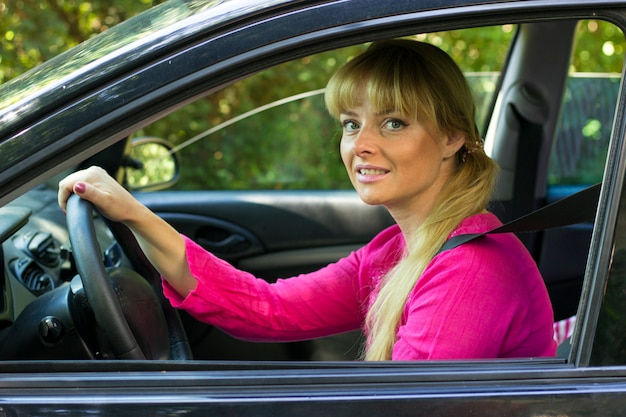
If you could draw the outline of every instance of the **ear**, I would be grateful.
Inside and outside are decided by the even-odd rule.
[[[465,143],[465,136],[462,132],[456,131],[447,133],[444,137],[444,145],[445,149],[444,156],[447,158],[451,157],[457,153],[461,149]]]

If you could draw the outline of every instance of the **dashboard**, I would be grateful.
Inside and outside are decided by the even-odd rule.
[[[78,327],[90,326],[88,316],[77,310],[87,310],[88,303],[81,289],[82,285],[74,263],[64,214],[58,206],[56,185],[42,184],[0,209],[0,237],[3,241],[0,256],[3,266],[0,279],[0,359],[15,359],[12,355],[25,355],[27,359],[40,359],[40,352],[50,352],[50,345],[63,340],[79,347],[79,352],[87,352],[83,332],[74,331]],[[96,232],[103,256],[105,267],[116,267],[126,263],[122,251],[104,221],[94,214]],[[67,354],[74,358],[69,349]]]

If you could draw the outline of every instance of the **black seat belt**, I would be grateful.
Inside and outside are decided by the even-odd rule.
[[[507,222],[516,219],[525,214],[533,212],[536,208],[535,193],[537,181],[538,158],[542,141],[543,133],[543,125],[538,123],[533,122],[519,112],[515,105],[511,104],[509,109],[519,125],[515,174],[511,212],[511,216],[506,218]],[[533,255],[538,249],[536,236],[531,234],[525,234],[518,237]]]
[[[594,222],[601,185],[600,182],[562,199],[534,211],[496,228],[482,233],[468,234],[457,235],[447,240],[441,248],[438,253],[454,248],[460,245],[484,236],[488,234],[529,232],[576,224],[586,222]]]
[[[519,123],[519,128],[516,163],[513,194],[512,216],[508,219],[514,219],[518,218],[524,214],[532,212],[535,208],[535,190],[537,181],[538,158],[542,141],[543,132],[543,128],[542,124],[534,123],[519,112],[515,106],[511,105],[510,110]]]

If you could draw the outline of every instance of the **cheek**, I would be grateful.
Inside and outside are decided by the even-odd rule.
[[[351,159],[352,151],[348,141],[342,139],[339,145],[339,149],[342,161],[347,166]]]
[[[442,159],[442,155],[441,148],[432,143],[425,143],[421,146],[415,146],[410,149],[405,149],[403,153],[398,153],[398,163],[408,168],[407,171],[410,175],[414,175],[423,177],[428,176],[437,175]]]

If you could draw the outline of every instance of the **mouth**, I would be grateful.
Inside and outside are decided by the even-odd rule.
[[[357,178],[360,183],[372,183],[376,182],[385,178],[390,171],[382,168],[372,167],[358,167],[355,169]]]
[[[390,171],[380,169],[368,168],[362,168],[357,170],[357,173],[361,175],[368,175],[366,176],[373,175],[383,175]]]

